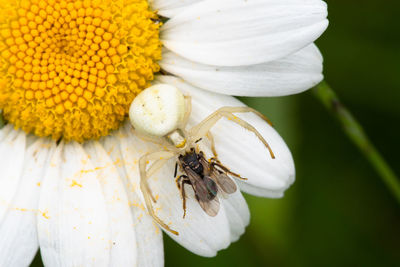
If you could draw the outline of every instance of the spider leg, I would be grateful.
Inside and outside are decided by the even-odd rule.
[[[152,216],[155,221],[161,226],[175,235],[179,235],[179,233],[173,230],[167,225],[155,214],[154,209],[152,203],[152,198],[153,198],[151,190],[148,184],[147,179],[150,177],[147,172],[146,169],[148,162],[152,160],[157,160],[159,163],[151,170],[155,163],[151,166],[149,171],[154,173],[156,168],[158,169],[162,167],[161,162],[163,165],[167,159],[172,158],[175,154],[171,152],[165,151],[158,151],[142,156],[139,161],[140,181],[140,188],[142,192],[149,215]]]
[[[214,138],[211,132],[212,131],[208,131],[206,135],[207,139],[210,141],[211,147],[211,152],[213,153],[214,157],[217,157],[217,153],[216,151]],[[198,139],[194,142],[195,144],[201,141],[204,138],[200,138]]]
[[[157,144],[161,144],[162,146],[163,142],[162,139],[157,137],[154,137],[149,135],[143,134],[139,132],[134,129],[133,133],[140,139]]]
[[[268,123],[271,124],[270,122],[264,115],[250,107],[222,107],[211,114],[201,122],[190,130],[190,135],[194,141],[206,135],[209,131],[215,124],[218,120],[224,117],[231,121],[236,123],[248,130],[254,133],[259,139],[266,147],[269,151],[271,158],[276,158],[272,150],[267,142],[255,128],[251,125],[245,121],[234,115],[233,113],[244,113],[251,112],[255,114],[261,118]]]
[[[185,105],[186,105],[185,109],[185,113],[182,121],[182,126],[186,126],[187,123],[189,119],[191,113],[192,107],[191,100],[191,96],[184,96],[185,100],[186,100]],[[184,128],[186,127],[181,127]]]
[[[218,156],[216,151],[214,138],[211,132],[209,130],[206,135],[206,136],[209,140],[211,144],[211,148],[212,152],[213,153],[215,158],[219,157]]]
[[[147,179],[156,173],[169,159],[170,158],[163,159],[165,158],[160,157],[159,159],[155,160],[147,171],[146,175],[147,177]],[[152,198],[153,202],[157,202],[155,197],[154,197],[152,193],[150,193],[151,198]],[[150,192],[150,190],[148,191]]]
[[[155,174],[169,159],[169,158],[167,159],[159,159],[154,162],[147,171],[147,178],[148,178]],[[152,195],[154,194],[150,194],[153,201],[153,202],[157,202],[156,198]]]

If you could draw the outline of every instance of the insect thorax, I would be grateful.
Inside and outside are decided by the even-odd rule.
[[[188,152],[183,155],[179,157],[179,159],[183,167],[187,166],[199,175],[202,176],[204,175],[203,170],[203,166],[200,162],[198,158],[198,154],[193,150],[190,152]]]
[[[186,138],[184,132],[180,129],[176,129],[170,133],[165,137],[169,143],[176,147],[177,148],[181,148],[185,147],[186,143]]]

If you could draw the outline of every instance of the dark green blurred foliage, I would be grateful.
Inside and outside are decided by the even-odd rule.
[[[337,123],[309,91],[300,95],[277,98],[244,98],[243,101],[261,111],[270,118],[291,149],[296,163],[297,179],[284,198],[275,200],[246,196],[251,212],[251,222],[242,238],[214,258],[202,258],[189,252],[164,235],[166,267],[195,266],[366,266],[400,266],[400,208],[372,168],[353,145],[348,140]],[[332,0],[328,1],[330,26],[317,43],[324,56],[325,79],[365,128],[367,133],[397,174],[400,174],[400,144],[399,140],[400,104],[400,51],[399,18],[400,2],[395,0]],[[41,266],[38,257],[33,265]]]

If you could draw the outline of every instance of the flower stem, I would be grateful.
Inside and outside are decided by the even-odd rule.
[[[312,89],[315,95],[323,104],[339,121],[345,132],[351,141],[360,149],[361,153],[365,156],[375,169],[385,184],[400,204],[400,181],[381,155],[369,140],[362,127],[344,105],[340,101],[335,93],[327,83],[323,81],[318,85]]]

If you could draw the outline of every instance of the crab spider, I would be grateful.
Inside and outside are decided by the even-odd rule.
[[[196,199],[203,210],[210,216],[216,216],[219,209],[218,191],[222,194],[233,194],[237,189],[236,185],[232,180],[232,176],[241,179],[246,179],[232,172],[219,161],[213,137],[210,130],[221,118],[225,118],[254,133],[269,151],[271,158],[276,158],[268,143],[254,127],[233,114],[238,113],[252,112],[270,124],[269,120],[259,112],[249,107],[222,107],[211,114],[198,124],[187,130],[187,124],[191,111],[191,96],[185,96],[175,87],[165,84],[159,84],[150,87],[139,94],[131,104],[129,115],[136,134],[141,138],[163,146],[165,149],[143,155],[139,160],[140,186],[148,212],[158,224],[168,231],[176,235],[180,234],[168,226],[154,212],[153,205],[156,201],[147,180],[160,169],[169,159],[177,157],[175,169],[175,180],[182,197],[184,214],[186,214],[186,201],[185,186],[192,186]],[[211,151],[214,155],[211,159],[207,160],[202,152],[194,145],[203,138],[209,139],[211,146]],[[183,174],[176,178],[176,169],[178,164]],[[151,166],[147,168],[148,162],[152,162]]]

